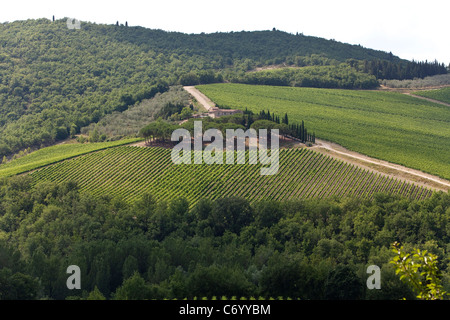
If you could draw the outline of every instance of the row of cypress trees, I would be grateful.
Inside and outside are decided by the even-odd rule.
[[[289,118],[287,112],[281,119],[280,116],[270,112],[270,110],[266,111],[262,110],[259,114],[259,118],[262,119],[272,121],[279,124],[285,124],[288,128],[290,133],[294,138],[299,139],[302,143],[309,142],[315,143],[315,132],[309,133],[306,127],[303,120],[299,123],[289,123]]]

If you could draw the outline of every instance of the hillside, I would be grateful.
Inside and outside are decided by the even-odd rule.
[[[414,92],[413,94],[427,98],[428,98],[442,102],[448,104],[450,104],[450,86],[448,87],[447,87],[435,90],[427,90]]]
[[[185,34],[177,32],[166,32],[162,30],[153,30],[140,27],[121,28],[114,36],[116,40],[140,45],[148,49],[184,53],[191,55],[208,56],[218,55],[223,58],[222,66],[226,67],[231,61],[247,59],[267,64],[274,61],[283,62],[286,57],[294,57],[309,56],[315,54],[341,61],[348,59],[366,60],[377,59],[399,61],[400,59],[386,52],[365,48],[358,45],[352,45],[331,40],[300,34],[296,35],[277,30],[232,32],[226,33],[220,32],[208,34]],[[231,59],[228,63],[225,59]]]
[[[406,79],[446,73],[446,67],[436,62],[428,63],[401,60],[393,54],[301,34],[291,34],[277,30],[202,34],[187,34],[119,25],[81,22],[81,29],[68,29],[65,19],[53,21],[41,19],[0,24],[0,243],[0,300],[106,300],[241,299],[289,299],[298,300],[417,299],[417,295],[391,262],[397,253],[392,246],[398,242],[407,250],[415,248],[434,254],[429,270],[436,264],[440,275],[433,278],[432,288],[442,275],[443,290],[450,293],[450,193],[435,175],[425,183],[424,171],[450,180],[450,114],[448,89],[422,93],[429,98],[403,94],[387,87],[373,91],[385,78],[404,86]],[[279,151],[273,138],[266,140],[259,133],[257,161],[250,163],[250,150],[220,162],[220,138],[214,132],[211,144],[206,143],[213,127],[225,135],[226,129],[278,129],[280,134]],[[176,129],[184,129],[183,142],[195,133],[203,133],[203,163],[173,163]],[[368,267],[379,267],[382,289],[370,290]],[[208,116],[194,112],[208,110],[215,105],[244,111],[212,109]],[[183,160],[195,159],[196,154],[183,148]],[[261,168],[276,167],[276,174],[265,176]],[[438,84],[449,77],[424,79]],[[70,287],[71,280],[82,283],[76,290]],[[261,150],[267,141],[270,156]],[[201,132],[193,124],[202,119]],[[195,134],[194,146],[201,145]],[[69,275],[71,266],[78,270]]]
[[[5,163],[0,164],[0,178],[7,177],[31,171],[67,159],[101,150],[126,144],[130,144],[142,140],[139,138],[126,139],[109,142],[87,143],[82,144],[80,143],[70,143],[60,144],[49,147],[43,148],[31,153]]]
[[[395,241],[436,253],[441,264],[444,279],[448,276],[449,268],[446,262],[450,237],[448,215],[450,197],[445,193],[436,193],[424,200],[412,200],[379,194],[372,200],[338,199],[249,202],[238,198],[202,199],[193,207],[183,198],[159,201],[148,195],[132,203],[127,203],[111,196],[93,197],[78,190],[76,183],[46,183],[33,187],[29,176],[19,176],[6,181],[0,180],[0,221],[1,283],[0,290],[1,298],[7,300],[40,299],[88,299],[147,300],[145,304],[165,299],[185,299],[223,297],[241,299],[261,298],[266,299],[282,297],[301,300],[372,299],[395,300],[416,298],[412,289],[400,281],[389,261],[393,255],[390,246]],[[382,286],[380,290],[367,290],[367,265],[375,264],[381,267]],[[66,270],[69,265],[80,266],[82,290],[69,290],[66,284],[68,277]]]
[[[64,182],[73,181],[77,183],[81,191],[90,193],[98,197],[105,196],[115,196],[129,202],[135,201],[146,194],[150,194],[158,201],[168,200],[183,197],[193,206],[200,198],[215,199],[229,197],[242,197],[249,201],[272,200],[282,201],[308,198],[353,197],[363,199],[371,199],[376,192],[385,192],[417,199],[423,199],[431,196],[431,190],[406,182],[370,172],[306,149],[281,149],[278,174],[271,176],[262,176],[260,172],[261,164],[255,165],[246,164],[208,165],[176,165],[171,161],[170,150],[161,148],[125,147],[116,147],[54,164],[33,172],[31,176],[35,184],[43,182]]]
[[[281,115],[288,113],[291,121],[304,121],[308,129],[314,131],[317,138],[335,142],[351,150],[373,157],[385,160],[449,179],[450,139],[449,122],[450,116],[448,107],[395,92],[374,91],[278,87],[274,86],[260,86],[237,84],[212,84],[196,87],[219,106],[226,106],[243,110],[247,109],[257,113],[264,109]]]
[[[38,147],[51,144],[79,132],[81,128],[97,122],[107,114],[124,111],[133,105],[158,93],[167,91],[168,86],[189,80],[192,71],[201,83],[217,82],[236,72],[246,71],[258,66],[282,63],[297,63],[312,55],[317,56],[308,63],[320,63],[324,58],[343,62],[347,59],[384,59],[392,61],[400,61],[397,57],[387,53],[314,37],[290,34],[278,31],[238,32],[206,34],[186,34],[135,27],[128,27],[81,22],[81,29],[68,29],[65,19],[53,21],[41,19],[0,24],[0,158],[28,147]]]
[[[249,72],[231,79],[231,82],[240,83],[260,85],[270,85],[282,86],[305,87],[330,88],[357,89],[372,89],[378,87],[378,82],[374,76],[363,72],[359,72],[344,63],[339,65],[314,66],[304,67],[279,68],[268,70]]]

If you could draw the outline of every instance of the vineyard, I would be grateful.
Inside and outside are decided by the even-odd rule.
[[[121,145],[128,144],[142,140],[139,138],[131,138],[129,139],[120,140],[109,142],[88,143],[84,144],[72,143],[56,145],[49,147],[40,149],[29,154],[0,165],[0,177],[10,176],[26,172],[51,164],[67,159],[100,150]]]
[[[305,126],[315,131],[316,138],[335,142],[351,150],[376,158],[385,160],[436,175],[446,179],[450,178],[449,162],[450,156],[450,109],[443,105],[426,101],[399,93],[374,91],[280,87],[237,84],[213,84],[197,86],[197,88],[222,108],[226,106],[243,110],[247,109],[257,113],[264,109],[282,115],[287,113],[291,122],[305,121]]]
[[[414,92],[414,94],[428,98],[434,99],[446,103],[450,103],[450,87],[447,87],[436,90],[430,90],[420,91]]]
[[[375,192],[386,192],[418,199],[422,199],[431,195],[431,190],[385,176],[371,172],[307,149],[281,149],[278,174],[271,176],[260,175],[261,164],[243,164],[211,165],[205,164],[197,165],[173,165],[170,154],[171,150],[157,147],[147,148],[128,146],[122,146],[104,150],[51,165],[31,173],[34,183],[49,181],[77,181],[82,192],[86,191],[96,196],[108,195],[120,197],[126,201],[132,201],[149,192],[158,200],[168,200],[184,196],[192,206],[201,198],[213,199],[237,196],[253,201],[265,199],[282,200],[301,198],[321,198],[337,196],[342,197],[350,196],[370,199]]]

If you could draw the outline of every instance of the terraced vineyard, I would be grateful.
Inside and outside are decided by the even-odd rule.
[[[364,170],[360,168],[307,149],[280,149],[280,164],[278,174],[271,176],[260,175],[261,164],[210,165],[206,164],[199,165],[173,164],[170,156],[171,150],[157,147],[151,148],[119,146],[54,164],[31,173],[35,183],[46,181],[64,181],[73,180],[78,182],[81,190],[91,192],[94,196],[107,195],[119,196],[128,201],[134,200],[146,193],[151,193],[157,200],[169,200],[183,195],[193,206],[201,197],[213,199],[224,197],[239,196],[244,197],[251,201],[264,199],[283,200],[287,199],[337,196],[341,197],[350,196],[370,199],[375,192],[389,192],[417,199],[425,198],[431,195],[431,190]]]

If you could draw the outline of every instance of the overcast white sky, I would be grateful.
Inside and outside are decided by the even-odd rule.
[[[0,7],[0,22],[23,20],[30,18],[51,18],[54,14],[57,19],[69,17],[84,21],[109,24],[128,21],[129,25],[188,33],[268,30],[274,28],[291,33],[302,32],[306,35],[316,36],[353,44],[360,44],[365,47],[387,51],[406,59],[425,60],[437,60],[446,64],[450,63],[450,0],[409,1],[399,0],[379,0],[375,1],[353,0],[296,0],[256,1],[234,0],[221,1],[207,0],[160,0],[156,1],[122,0],[99,1],[89,0],[37,0],[33,1],[13,0],[2,0]]]

